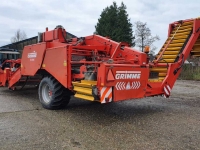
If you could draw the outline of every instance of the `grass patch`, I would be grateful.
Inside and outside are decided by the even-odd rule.
[[[181,74],[180,73],[179,79],[186,80],[200,80],[200,67],[198,66],[194,66],[187,64],[188,65],[184,65],[182,69]]]

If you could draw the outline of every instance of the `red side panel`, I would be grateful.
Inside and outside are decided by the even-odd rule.
[[[115,83],[116,83],[114,87],[114,101],[125,100],[133,98],[143,98],[145,94],[145,90],[147,85],[147,82],[149,74],[148,75],[149,70],[146,68],[131,68],[117,67],[119,68],[114,68],[113,71],[115,75]]]
[[[51,30],[53,31],[47,31],[44,33],[43,34],[43,39],[45,42],[54,40],[54,36],[56,36],[54,34],[55,30]]]
[[[6,81],[9,80],[10,74],[10,68],[5,68],[3,71],[0,67],[0,86],[5,86],[6,85]]]
[[[24,75],[34,76],[38,70],[39,69],[41,68],[41,63],[42,65],[44,55],[46,48],[46,43],[38,43],[40,44],[29,45],[31,46],[26,46],[23,51],[21,63],[21,74]]]
[[[11,87],[20,80],[21,76],[21,72],[20,67],[11,77],[9,81],[9,87]]]
[[[101,65],[101,66],[98,71],[98,83],[103,87],[113,87],[113,101],[117,101],[126,100],[134,98],[143,98],[146,92],[147,85],[149,74],[149,68],[141,68],[140,66],[132,68],[134,67],[132,65],[124,64],[113,64],[111,65]],[[111,78],[113,79],[114,77],[114,80],[110,80]],[[109,98],[108,96],[107,100]]]
[[[48,72],[55,78],[65,87],[67,88],[67,50],[66,46],[63,47],[47,49],[46,52],[44,60],[42,67],[44,69]]]
[[[51,31],[47,31],[43,33],[43,41],[45,42],[49,42],[53,40],[58,40],[60,42],[65,42],[64,36],[65,38],[66,36],[66,31],[64,29],[58,28],[59,29],[55,29]]]
[[[4,72],[0,67],[0,86],[5,86],[6,78],[6,69]]]

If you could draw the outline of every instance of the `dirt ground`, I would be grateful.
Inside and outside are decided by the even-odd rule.
[[[40,104],[37,94],[37,89],[33,89],[27,88],[22,91],[10,91],[6,88],[0,88],[0,149],[4,149],[9,150],[13,149],[28,150],[42,149],[87,150],[163,150],[161,149],[168,150],[200,150],[200,81],[177,81],[175,86],[169,99],[165,99],[161,97],[157,97],[113,103],[103,105],[86,101],[76,99],[72,99],[67,108],[63,110],[55,110],[55,111],[43,109]]]

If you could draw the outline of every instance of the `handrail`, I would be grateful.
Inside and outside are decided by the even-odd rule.
[[[155,63],[157,63],[160,59],[164,53],[166,49],[167,49],[169,45],[172,41],[173,40],[176,33],[179,29],[181,25],[182,24],[180,24],[176,31],[168,42],[164,49],[158,57],[154,62]]]

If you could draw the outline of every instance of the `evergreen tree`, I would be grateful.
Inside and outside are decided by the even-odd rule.
[[[120,8],[119,6],[118,11],[118,15],[117,22],[118,26],[117,33],[117,41],[123,41],[128,42],[131,46],[135,46],[135,42],[134,41],[135,37],[133,36],[132,25],[130,22],[130,19],[128,19],[128,15],[126,9],[126,7],[122,1]]]
[[[97,25],[95,27],[97,35],[98,34],[102,36],[107,36],[111,38],[113,40],[119,42],[128,42],[131,46],[135,46],[134,39],[132,28],[132,24],[130,23],[130,19],[128,19],[128,15],[126,9],[126,7],[122,2],[120,7],[117,6],[116,2],[112,2],[114,3],[110,6],[105,8],[102,12],[98,21]]]

